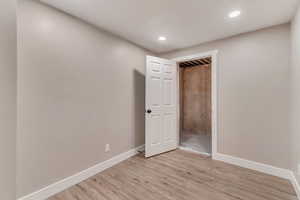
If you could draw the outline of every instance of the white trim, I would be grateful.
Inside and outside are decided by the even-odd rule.
[[[299,200],[300,200],[300,187],[299,183],[296,178],[295,173],[294,174],[291,170],[290,180],[295,190]]]
[[[17,200],[44,200],[64,190],[85,180],[125,160],[137,154],[139,150],[140,151],[145,149],[143,144],[142,146],[132,149],[124,153],[118,155],[112,158],[80,172],[48,186],[36,192],[30,194],[26,196],[20,198]],[[294,173],[290,170],[279,168],[269,165],[247,160],[240,158],[219,153],[217,153],[214,158],[214,159],[242,167],[254,170],[271,175],[283,178],[290,180],[295,189],[299,200],[300,200],[300,186],[296,178]],[[179,149],[185,150],[204,155],[208,154],[199,152],[186,148],[180,146]]]
[[[20,198],[17,200],[44,200],[64,190],[85,180],[121,162],[139,153],[138,152],[138,151],[144,149],[144,145],[141,146],[136,148],[135,148],[123,153],[116,156],[110,159],[100,163],[94,166],[80,172],[72,176],[66,178],[62,180],[48,186],[36,192],[30,194],[26,196]]]
[[[212,50],[214,51],[210,51],[202,53],[186,56],[171,59],[174,61],[179,62],[180,62],[203,58],[207,57],[211,57],[212,59],[212,88],[212,140],[212,157],[214,160],[216,153],[217,155],[217,146],[218,126],[218,75],[218,67],[217,58],[218,50]],[[180,123],[179,119],[180,115],[180,109],[178,109],[178,120],[176,120]],[[177,98],[179,101],[179,92],[178,92],[177,93]],[[178,84],[177,89],[179,91],[179,82]],[[178,137],[179,135],[179,127],[178,129]],[[178,138],[178,142],[179,144],[179,140]],[[176,73],[179,73],[179,69],[178,72]],[[179,75],[176,76],[179,77]],[[178,77],[178,83],[179,79]],[[179,102],[178,105],[179,107]]]
[[[231,164],[250,169],[255,170],[267,174],[271,175],[290,180],[297,194],[298,199],[300,200],[300,187],[299,183],[296,178],[294,173],[291,170],[280,168],[265,164],[236,157],[219,153],[218,154],[217,147],[218,125],[218,93],[219,89],[218,84],[218,67],[217,58],[218,50],[213,50],[215,51],[211,51],[203,53],[171,59],[177,62],[190,61],[188,60],[198,59],[206,57],[212,57],[212,159],[222,161]],[[188,150],[188,149],[179,146],[179,149]],[[179,95],[177,98],[179,99]]]
[[[197,151],[191,148],[180,146],[177,148],[179,149],[190,152],[198,154],[205,156],[211,156],[211,154],[210,153]]]
[[[171,60],[178,62],[182,62],[191,60],[204,58],[207,57],[216,56],[218,54],[218,50],[214,50],[210,51],[202,53],[195,54],[187,56],[180,57],[174,58]]]
[[[242,167],[254,170],[271,175],[287,179],[291,178],[290,177],[290,170],[280,168],[265,164],[260,163],[253,161],[248,160],[232,156],[219,153],[217,153],[215,157],[215,160],[223,161],[224,162]]]
[[[296,192],[298,199],[300,200],[300,187],[294,174],[291,170],[280,168],[265,164],[252,161],[236,157],[223,154],[219,153],[217,153],[214,159],[238,166],[250,169],[271,175],[290,180]]]
[[[177,146],[180,147],[180,128],[181,124],[180,119],[180,111],[181,113],[180,106],[180,78],[179,74],[180,72],[178,63],[177,62],[176,73],[176,78],[177,76],[176,81],[177,81],[176,86],[177,90],[176,88],[176,100],[177,108],[176,106],[177,112],[177,127],[176,125],[177,131]]]

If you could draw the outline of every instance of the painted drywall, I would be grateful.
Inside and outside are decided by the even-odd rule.
[[[298,171],[298,165],[300,171],[300,113],[300,7],[292,23],[291,33],[292,49],[292,53],[291,76],[291,124],[292,158],[292,167],[298,179],[300,184],[300,175]]]
[[[290,168],[290,156],[289,119],[289,97],[290,47],[290,24],[286,24],[248,33],[225,39],[207,43],[198,46],[160,55],[166,58],[174,58],[208,51],[217,49],[219,51],[218,56],[218,93],[219,97],[218,106],[218,118],[219,122],[218,127],[218,152],[234,156],[283,168]]]
[[[16,145],[16,86],[17,82],[16,77],[17,73],[16,50],[16,2],[13,0],[1,0],[0,3],[0,164],[0,199],[7,200],[15,200],[15,165],[16,155],[15,151]]]
[[[18,78],[18,155],[17,177],[18,187],[18,197],[31,193],[62,179],[135,147],[144,144],[144,107],[145,57],[149,52],[119,38],[98,29],[86,23],[40,3],[36,1],[24,0],[19,2],[18,9],[18,57],[19,61]],[[111,151],[107,153],[104,152],[105,144],[110,144]]]

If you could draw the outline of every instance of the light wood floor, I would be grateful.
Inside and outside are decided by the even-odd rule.
[[[297,200],[296,195],[292,186],[289,181],[250,170],[231,165],[192,153],[180,150],[169,152],[146,160],[141,154],[131,158],[77,185],[72,187],[67,190],[52,197],[48,200]]]

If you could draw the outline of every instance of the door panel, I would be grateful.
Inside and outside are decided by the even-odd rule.
[[[163,85],[164,86],[163,91],[163,102],[165,106],[171,106],[172,104],[172,80],[167,79],[167,81],[165,78]]]
[[[158,77],[151,76],[150,87],[149,85],[150,89],[150,106],[153,107],[160,107],[161,103],[161,92],[160,94],[161,88],[161,79],[162,78]]]
[[[173,136],[174,138],[174,132],[176,135],[176,118],[174,119],[175,116],[174,113],[165,113],[164,116],[164,132],[163,130],[164,134],[164,141],[167,142],[172,142]]]
[[[159,113],[155,114],[151,114],[150,119],[151,117],[150,124],[150,129],[153,134],[151,136],[151,146],[160,145],[161,141],[161,117]]]
[[[176,62],[151,56],[147,56],[146,85],[146,144],[145,153],[146,157],[148,157],[168,151],[172,150],[177,148],[178,144],[177,138],[177,118],[176,93],[177,71],[177,67]]]

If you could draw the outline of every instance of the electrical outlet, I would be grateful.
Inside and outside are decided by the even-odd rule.
[[[105,147],[105,152],[109,152],[110,150],[110,144],[106,144]]]

